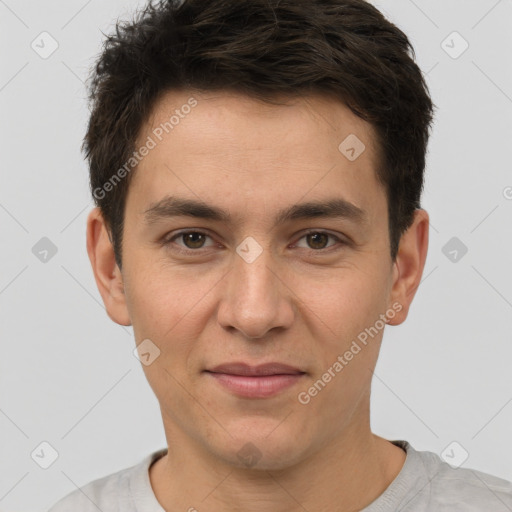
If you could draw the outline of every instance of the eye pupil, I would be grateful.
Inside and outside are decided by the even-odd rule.
[[[312,246],[312,248],[316,249],[320,249],[325,248],[328,239],[328,235],[324,233],[312,233],[314,234],[309,234],[307,235],[308,241],[309,244],[312,239],[316,239],[316,241],[318,241],[318,237],[323,237],[325,243],[323,245],[320,241],[320,247],[315,246],[315,241],[313,241]]]
[[[201,233],[193,232],[191,233],[187,233],[183,235],[183,240],[185,244],[187,247],[192,248],[201,248],[204,242],[204,238],[198,242],[198,241],[193,239],[196,237],[203,237],[205,236]],[[188,246],[188,242],[192,242],[192,246]]]

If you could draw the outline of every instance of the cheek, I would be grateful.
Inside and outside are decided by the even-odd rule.
[[[374,324],[384,310],[386,305],[384,283],[381,276],[366,272],[359,268],[342,268],[327,273],[314,275],[303,275],[296,279],[294,292],[302,304],[302,313],[319,332],[315,333],[333,350],[340,350],[364,329]]]
[[[166,374],[165,369],[177,377],[185,378],[192,369],[188,367],[194,362],[191,355],[202,338],[213,313],[212,298],[219,276],[202,274],[199,270],[180,268],[164,268],[147,266],[145,270],[132,274],[127,301],[137,344],[148,338],[159,348],[160,353],[154,364],[144,368],[148,379],[152,382],[152,386],[162,382],[167,386],[171,384],[172,378]]]
[[[134,322],[157,333],[161,333],[174,327],[184,318],[194,314],[201,309],[201,300],[206,297],[214,285],[216,280],[213,276],[202,273],[199,268],[172,267],[158,262],[150,264],[147,260],[130,273],[127,301],[130,312],[133,316]]]

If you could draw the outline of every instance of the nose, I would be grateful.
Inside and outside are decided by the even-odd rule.
[[[255,260],[249,263],[235,252],[233,266],[225,278],[222,298],[217,311],[219,325],[229,330],[237,329],[245,338],[255,339],[264,337],[273,329],[279,330],[289,328],[294,321],[295,311],[292,292],[286,281],[289,277],[284,272],[273,260],[269,250],[264,250]]]

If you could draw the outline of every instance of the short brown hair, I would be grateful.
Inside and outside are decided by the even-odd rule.
[[[105,219],[113,245],[117,264],[121,269],[124,211],[131,172],[111,186],[107,194],[103,187],[132,156],[139,132],[159,96],[174,89],[209,91],[228,89],[270,102],[279,96],[294,97],[310,93],[326,93],[342,101],[357,115],[372,124],[376,131],[382,160],[375,172],[387,195],[391,260],[395,261],[401,236],[411,225],[415,209],[420,207],[420,199],[424,184],[425,157],[434,108],[422,73],[415,61],[414,50],[406,35],[371,4],[363,0],[162,0],[156,3],[150,2],[129,22],[117,22],[114,32],[105,39],[103,50],[90,77],[89,90],[92,111],[82,148],[89,163],[91,192]]]

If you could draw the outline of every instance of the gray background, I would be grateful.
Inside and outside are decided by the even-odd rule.
[[[95,284],[85,248],[85,220],[93,201],[89,198],[87,169],[79,149],[88,115],[83,81],[102,43],[101,30],[109,33],[117,16],[124,18],[141,2],[124,0],[65,0],[42,1],[0,0],[0,39],[2,62],[0,73],[1,150],[0,225],[2,244],[0,270],[0,509],[4,511],[42,511],[76,487],[140,461],[148,453],[166,445],[157,402],[132,351],[135,346],[132,329],[116,325],[108,318]],[[462,467],[476,468],[512,480],[512,371],[512,273],[511,269],[512,169],[510,154],[512,140],[512,2],[508,0],[382,0],[374,3],[410,36],[438,109],[429,151],[424,205],[431,217],[430,244],[424,276],[405,325],[387,328],[373,384],[372,425],[374,432],[389,439],[408,439],[416,448],[441,453],[455,440],[454,458],[470,453]],[[30,456],[46,440],[58,453],[58,459],[45,470]],[[45,60],[31,46],[33,41],[48,52],[52,43],[44,31],[59,43],[58,49]],[[48,238],[58,250],[43,263],[36,255]],[[452,32],[457,31],[470,45],[460,57],[463,41]],[[462,243],[469,251],[462,256]]]

